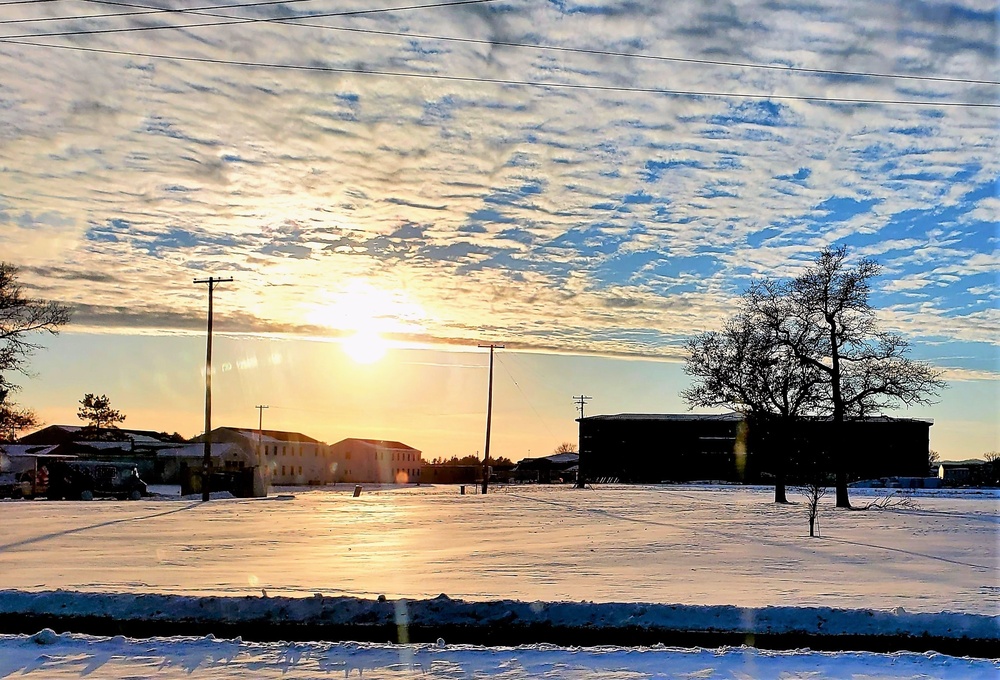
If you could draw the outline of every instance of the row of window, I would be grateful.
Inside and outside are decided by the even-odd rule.
[[[406,461],[410,462],[418,460],[417,453],[411,453],[391,452],[391,461]],[[386,451],[377,451],[373,453],[376,460],[386,460]]]
[[[264,449],[264,455],[278,456],[278,446],[276,445],[270,446],[265,444]],[[288,446],[281,446],[281,451],[280,455],[285,456],[289,454],[287,452]],[[314,450],[314,457],[319,457],[320,453],[318,448]],[[301,458],[304,454],[302,449],[298,449],[298,454]],[[290,455],[294,457],[296,452],[294,447]],[[327,457],[327,452],[323,451],[323,457]]]
[[[416,462],[420,461],[419,454],[415,453],[389,452],[391,455],[389,460],[400,462],[404,461],[411,462]],[[279,456],[278,445],[265,445],[263,452],[265,456]],[[374,451],[372,457],[376,460],[387,460],[386,451]],[[287,452],[288,446],[281,446],[280,455],[284,456],[288,455],[294,457],[296,453],[294,447],[290,454]],[[352,453],[349,449],[344,455],[345,459],[350,460],[352,457]],[[317,447],[314,451],[314,457],[320,457],[320,451]],[[304,456],[303,450],[299,448],[298,452],[299,458]],[[322,454],[325,459],[328,455],[328,453],[325,449]]]

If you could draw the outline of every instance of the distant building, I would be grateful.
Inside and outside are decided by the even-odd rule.
[[[556,482],[568,482],[576,480],[579,464],[579,454],[571,452],[564,452],[536,458],[525,458],[518,462],[512,473],[512,478],[519,481],[526,482],[551,483]]]
[[[791,441],[793,447],[792,460],[787,470],[792,473],[805,456],[843,461],[851,480],[890,477],[925,476],[929,449],[929,429],[933,421],[880,416],[843,423],[841,451],[832,451],[835,424],[829,418],[802,418],[784,432],[764,431],[737,413],[715,415],[673,414],[627,414],[591,416],[579,419],[580,445],[580,476],[587,482],[613,481],[648,483],[671,481],[717,481],[755,483],[769,481],[777,468],[777,441]]]
[[[18,446],[37,446],[54,447],[48,452],[55,456],[68,456],[86,460],[103,460],[135,464],[143,480],[155,483],[159,481],[158,454],[162,451],[183,446],[185,441],[179,436],[156,431],[117,428],[99,428],[75,425],[51,425],[22,437],[18,441]]]
[[[347,438],[330,446],[333,469],[333,479],[338,482],[389,483],[421,483],[422,452],[398,441],[367,439]]]
[[[969,459],[961,461],[949,461],[941,462],[938,467],[938,477],[944,485],[953,486],[980,485],[988,485],[992,465],[983,460],[975,459]]]
[[[17,443],[24,445],[59,445],[75,443],[83,443],[91,446],[103,444],[105,448],[117,448],[123,450],[151,451],[183,444],[185,440],[178,435],[146,430],[115,428],[101,428],[73,425],[51,425],[19,438]]]
[[[321,485],[333,481],[333,461],[329,445],[301,433],[273,430],[258,430],[247,428],[221,427],[212,431],[212,443],[227,443],[238,444],[250,454],[246,464],[260,465],[266,482],[272,485]],[[205,441],[202,435],[190,441],[194,442]]]

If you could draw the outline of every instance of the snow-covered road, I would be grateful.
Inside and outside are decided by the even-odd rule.
[[[469,600],[511,598],[526,601],[650,602],[758,607],[794,605],[1000,614],[999,502],[996,495],[928,495],[916,498],[917,509],[857,512],[826,508],[820,519],[822,538],[808,539],[803,505],[777,506],[769,502],[771,490],[740,487],[601,487],[588,491],[556,486],[523,486],[484,495],[460,495],[455,487],[386,488],[352,498],[348,489],[283,492],[265,499],[190,501],[0,502],[5,524],[0,537],[0,589],[199,594],[343,595],[430,598],[442,593]],[[854,491],[856,503],[864,503],[863,492]]]

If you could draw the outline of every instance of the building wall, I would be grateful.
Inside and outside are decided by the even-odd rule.
[[[698,419],[589,418],[580,420],[580,471],[585,480],[591,482],[607,479],[640,483],[706,480],[754,483],[765,480],[777,470],[783,449],[792,462],[785,469],[794,477],[815,460],[824,470],[833,471],[833,459],[845,461],[850,479],[926,475],[930,422],[910,420],[855,422],[844,423],[839,445],[834,424],[827,421],[803,421],[791,430],[752,424],[735,416]]]
[[[347,439],[330,446],[334,481],[360,483],[421,483],[422,456],[419,450],[408,448],[394,448],[365,440]]]
[[[270,440],[262,442],[260,455],[269,483],[273,485],[295,485],[324,484],[335,481],[333,459],[329,446],[320,443]]]

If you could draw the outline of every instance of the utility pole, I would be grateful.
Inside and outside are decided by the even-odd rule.
[[[490,348],[490,354],[488,392],[487,418],[486,423],[486,434],[483,467],[482,494],[486,495],[488,490],[491,423],[493,388],[493,377],[494,349],[502,349],[506,346],[500,344],[489,343],[491,344],[479,344],[479,348]]]
[[[258,447],[257,451],[258,461],[258,465],[260,465],[262,460],[261,455],[262,431],[262,416],[263,410],[270,407],[266,405],[258,405],[254,407],[259,411],[258,441]]]
[[[212,360],[213,308],[213,295],[215,284],[225,282],[233,282],[233,277],[226,278],[216,277],[211,276],[207,279],[195,279],[194,284],[208,284],[208,311],[207,334],[206,372],[205,425],[203,466],[202,471],[202,502],[210,501],[211,449],[211,394]]]
[[[580,413],[580,420],[584,419],[584,409],[585,405],[592,397],[581,393],[581,395],[572,397],[577,404],[576,408]],[[577,479],[576,488],[585,488],[586,482],[581,469],[578,465]],[[580,448],[582,451],[582,439],[581,437]]]

